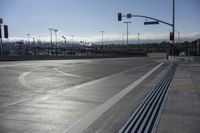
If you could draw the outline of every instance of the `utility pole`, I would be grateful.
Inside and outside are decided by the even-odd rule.
[[[128,44],[128,24],[132,22],[123,22],[127,24],[127,46]]]
[[[106,31],[100,31],[102,34],[102,46],[103,44],[103,33]]]

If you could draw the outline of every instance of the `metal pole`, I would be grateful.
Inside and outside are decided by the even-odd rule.
[[[56,49],[56,54],[58,54],[57,45],[57,34],[58,30],[56,29],[54,29],[55,37]]]
[[[28,38],[28,42],[26,43],[30,44],[30,39],[29,41],[30,35],[31,34],[26,34]]]
[[[65,41],[65,46],[67,43],[67,41],[65,36],[62,36],[62,37]]]
[[[71,39],[72,43],[73,45],[73,41],[74,35],[71,35],[72,39],[72,41]]]
[[[1,30],[1,24],[3,24],[3,20],[4,19],[0,18],[0,38],[1,50],[1,55],[3,55],[3,43],[2,45],[3,41],[2,43],[2,36],[3,38]]]
[[[127,46],[128,44],[128,21],[127,23]]]
[[[127,24],[127,46],[128,44],[128,24],[132,22],[123,22]]]
[[[50,41],[52,47],[52,30],[55,30],[53,28],[49,28],[50,32]]]
[[[173,49],[174,43],[175,33],[174,35],[175,29],[175,0],[173,0],[173,17],[172,15],[173,19],[173,23],[171,24],[173,24],[172,29],[172,33],[173,31],[174,36],[171,47],[171,48],[172,53],[171,51],[173,57],[174,54],[173,51],[174,53]]]
[[[103,33],[106,31],[100,31],[102,34],[102,46],[103,44]]]
[[[140,44],[140,40],[139,39],[140,33],[136,34],[138,35],[138,44]]]
[[[122,46],[124,43],[124,35],[122,33]]]
[[[180,43],[180,32],[178,32],[178,43]]]
[[[200,55],[199,48],[200,41],[198,39],[197,44],[197,56],[199,56]]]
[[[124,46],[124,36],[127,34],[122,34],[122,43]]]
[[[27,44],[26,47],[27,52],[26,50],[27,54],[28,54],[28,46],[30,43],[29,39],[30,35],[31,34],[26,34],[28,38]]]
[[[1,48],[1,55],[3,55],[3,43],[2,38],[0,38]]]

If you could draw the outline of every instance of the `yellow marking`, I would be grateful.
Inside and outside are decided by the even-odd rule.
[[[143,86],[148,88],[152,88],[156,86],[156,84],[152,83],[146,83],[148,84],[143,84]]]
[[[174,83],[170,84],[170,87],[168,88],[175,89],[195,89],[200,90],[200,84],[196,84],[186,83]],[[156,86],[158,84],[152,83],[147,83],[142,85],[147,88],[152,88]]]
[[[170,85],[170,88],[173,89],[200,89],[200,84],[196,84],[186,83],[174,83]]]

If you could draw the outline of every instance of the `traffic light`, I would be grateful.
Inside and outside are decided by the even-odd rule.
[[[122,13],[118,13],[118,21],[122,21]]]
[[[8,26],[6,25],[4,25],[4,38],[8,38]]]
[[[170,41],[174,41],[174,32],[170,32]]]

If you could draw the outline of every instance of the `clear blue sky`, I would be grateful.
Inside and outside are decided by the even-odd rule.
[[[58,29],[61,31],[60,35],[70,36],[72,33],[76,37],[86,38],[92,41],[100,39],[97,37],[100,36],[100,30],[105,30],[105,38],[109,40],[110,39],[120,39],[120,35],[126,32],[125,25],[123,22],[117,22],[117,12],[127,13],[131,12],[135,14],[145,15],[157,18],[171,23],[172,19],[172,0],[0,0],[0,17],[4,19],[4,23],[9,25],[10,35],[12,37],[24,37],[28,32],[29,34],[41,37],[49,36],[48,28],[53,27]],[[176,30],[181,32],[182,36],[188,36],[198,38],[200,31],[200,19],[199,15],[200,11],[200,0],[176,0]],[[145,26],[143,25],[144,19],[140,18],[134,18],[129,20],[133,22],[130,25],[130,32],[133,37],[139,32],[144,39],[152,39],[161,37],[168,38],[168,35],[171,30],[171,27],[162,24],[158,25]]]

